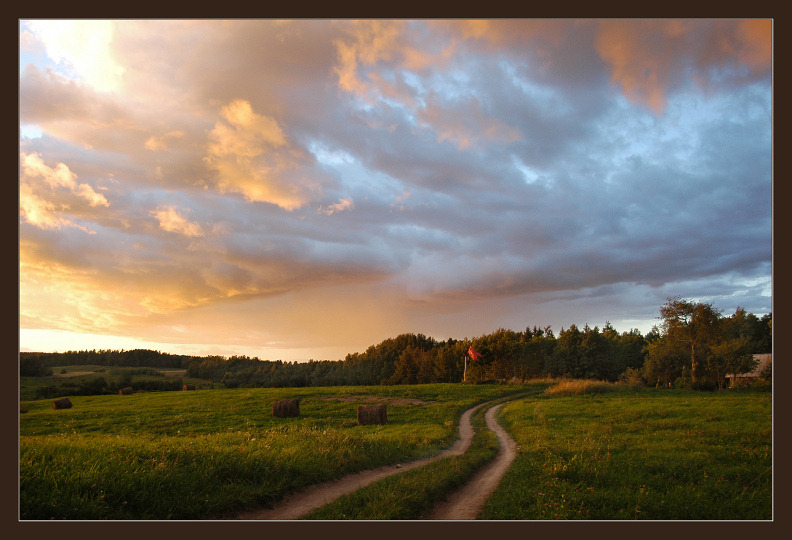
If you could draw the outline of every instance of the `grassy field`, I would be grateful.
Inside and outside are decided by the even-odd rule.
[[[475,404],[518,393],[531,393],[504,406],[499,419],[519,444],[519,455],[480,517],[484,519],[579,520],[772,520],[772,396],[769,392],[727,391],[710,393],[662,389],[635,389],[614,384],[568,381],[546,388],[546,383],[519,385],[434,385],[322,388],[209,390],[73,397],[73,409],[51,410],[51,399],[21,403],[29,412],[20,415],[20,515],[21,519],[193,519],[216,518],[275,503],[291,491],[351,472],[424,457],[449,446],[455,438],[459,414]],[[497,443],[491,432],[479,430],[469,452],[381,480],[315,511],[308,519],[417,519],[493,457]],[[356,406],[373,401],[388,403],[389,425],[357,427]],[[288,397],[300,397],[301,417],[287,420],[271,417],[271,402]],[[473,420],[481,428],[482,414]]]
[[[456,489],[460,488],[475,474],[478,469],[493,459],[498,452],[498,442],[495,434],[485,428],[484,416],[488,407],[482,407],[470,418],[476,432],[470,447],[464,455],[444,458],[419,468],[385,478],[338,499],[306,515],[303,519],[322,520],[351,520],[355,519],[372,520],[413,520],[425,518],[436,504]],[[535,397],[549,385],[544,382],[527,384],[524,393]]]
[[[501,412],[501,422],[519,444],[519,455],[479,518],[485,519],[576,520],[772,520],[772,395],[768,392],[700,392],[650,389],[636,390],[610,385],[593,386],[588,394],[574,395],[583,385],[570,382],[566,390],[558,386],[539,399],[520,400],[506,405]]]
[[[20,519],[202,519],[271,504],[292,490],[342,476],[346,473],[426,456],[449,446],[455,440],[459,414],[474,404],[524,390],[517,385],[437,385],[314,388],[298,389],[247,389],[144,393],[125,396],[74,396],[72,409],[52,410],[50,400],[21,402],[28,411],[20,416]],[[370,399],[388,403],[388,425],[357,427],[356,407]],[[271,402],[288,397],[301,397],[301,418],[281,419],[271,416]]]

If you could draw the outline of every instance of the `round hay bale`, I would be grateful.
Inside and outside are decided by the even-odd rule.
[[[280,400],[273,403],[272,408],[272,415],[275,417],[285,418],[300,417],[299,399],[295,398],[291,399]]]
[[[52,409],[67,409],[72,408],[73,405],[69,398],[62,398],[56,400],[52,402]]]
[[[357,421],[358,425],[384,425],[388,423],[387,414],[387,404],[378,404],[376,405],[360,405],[357,409]]]
[[[134,393],[134,391],[132,387],[126,387],[119,390],[119,395],[130,395]]]
[[[196,389],[195,385],[189,384],[184,384],[182,390],[185,391],[192,390],[196,390]]]

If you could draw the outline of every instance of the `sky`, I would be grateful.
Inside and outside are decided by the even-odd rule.
[[[421,333],[439,340],[473,338],[504,328],[593,326],[648,332],[658,321],[660,306],[671,296],[710,302],[728,317],[739,306],[759,316],[772,311],[773,86],[771,20],[724,19],[269,20],[20,20],[19,27],[19,337],[22,352],[146,348],[177,354],[248,356],[285,361],[336,360],[403,333]]]

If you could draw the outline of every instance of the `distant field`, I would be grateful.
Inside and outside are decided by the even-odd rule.
[[[20,377],[19,400],[28,401],[39,399],[38,390],[45,387],[60,388],[66,385],[75,385],[88,384],[95,379],[103,378],[110,384],[120,379],[120,374],[127,372],[133,374],[131,383],[133,387],[141,381],[149,381],[160,380],[172,382],[181,379],[184,384],[192,384],[202,388],[211,388],[223,385],[216,385],[206,380],[186,377],[186,369],[164,368],[143,368],[94,365],[70,365],[54,367],[52,376],[44,377]],[[71,394],[68,387],[62,394],[67,395]],[[143,374],[147,372],[155,372],[160,375]]]
[[[83,365],[58,367],[53,369],[53,376],[58,377],[70,377],[88,375],[98,375],[111,373],[114,368],[105,366]],[[162,373],[166,377],[183,377],[186,373],[187,369],[157,368],[146,368],[155,370]],[[135,369],[133,368],[119,368],[122,369]]]

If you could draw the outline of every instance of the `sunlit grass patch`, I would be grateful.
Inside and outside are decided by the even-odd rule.
[[[575,379],[571,380],[563,380],[549,387],[545,390],[545,394],[550,396],[573,395],[581,395],[610,392],[617,390],[617,386],[613,383],[604,381],[583,379]]]

